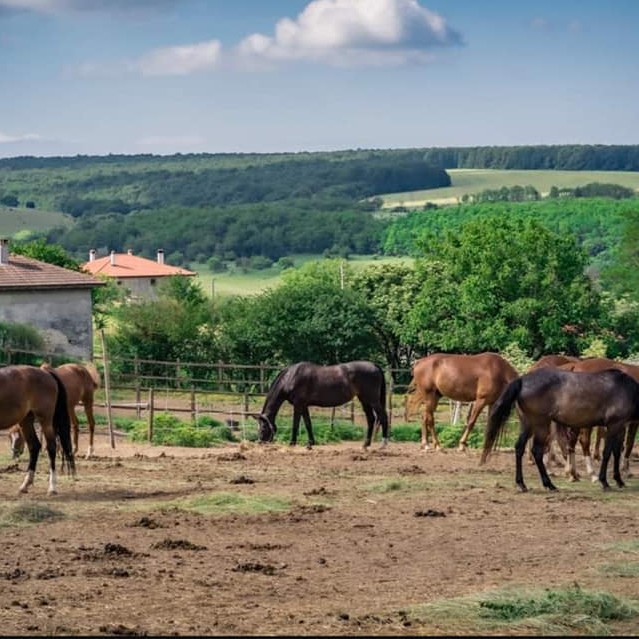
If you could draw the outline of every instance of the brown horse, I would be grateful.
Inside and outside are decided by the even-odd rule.
[[[591,373],[611,369],[621,370],[639,382],[639,366],[629,364],[606,358],[590,358],[575,362],[567,363],[558,368],[575,372],[586,372]],[[627,428],[625,436],[624,453],[622,463],[622,472],[629,473],[629,462],[634,444],[639,422],[631,422]],[[594,471],[590,457],[592,427],[579,431],[578,438],[582,448],[588,471],[593,481],[597,481],[597,476]],[[600,458],[600,445],[604,435],[604,428],[600,426],[597,429],[595,448],[593,457],[596,461]],[[568,451],[572,472],[575,472],[574,453],[576,438],[574,434],[568,441]]]
[[[424,404],[421,430],[422,428],[421,446],[425,449],[429,448],[428,436],[431,435],[435,449],[441,449],[435,428],[434,414],[440,399],[445,397],[462,402],[474,402],[459,444],[459,450],[465,450],[468,438],[482,409],[493,404],[507,385],[519,376],[517,371],[502,357],[495,353],[487,352],[474,355],[465,355],[438,353],[417,360],[413,366],[413,376],[408,388],[407,399],[407,414],[410,406],[420,403]]]
[[[482,464],[496,444],[511,411],[516,404],[521,424],[521,431],[516,446],[516,484],[521,491],[527,491],[523,478],[521,463],[527,440],[534,436],[533,452],[544,488],[555,490],[542,460],[552,421],[574,430],[601,425],[607,427],[604,451],[598,478],[604,489],[609,489],[606,472],[610,456],[614,455],[614,479],[619,487],[623,487],[619,464],[626,425],[639,420],[639,383],[633,378],[620,370],[610,369],[593,373],[579,373],[545,367],[526,374],[509,384],[494,405],[489,416],[482,457]]]
[[[40,423],[50,461],[50,469],[48,494],[56,494],[56,474],[55,469],[57,438],[59,438],[63,454],[63,460],[67,460],[70,471],[75,475],[75,466],[70,433],[70,421],[65,388],[58,376],[52,371],[46,371],[36,367],[24,365],[5,366],[0,369],[0,430],[10,429],[14,424],[19,424],[23,436],[26,441],[29,452],[28,472],[20,488],[20,492],[26,492],[33,481],[41,444],[34,427],[35,419]]]
[[[55,372],[65,386],[68,403],[68,409],[72,425],[74,449],[74,454],[78,454],[79,424],[78,419],[74,408],[81,402],[84,408],[89,428],[89,446],[85,457],[90,458],[94,452],[94,444],[95,422],[93,408],[95,390],[100,387],[100,374],[92,363],[83,365],[72,363],[64,364],[53,369],[49,364],[45,363],[40,366],[45,370]],[[19,456],[25,445],[17,430],[17,434],[13,429],[10,433],[12,450],[14,457]]]

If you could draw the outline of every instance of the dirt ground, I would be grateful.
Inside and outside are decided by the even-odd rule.
[[[629,479],[626,490],[606,493],[586,480],[573,484],[557,476],[558,493],[544,493],[535,468],[526,464],[524,474],[531,492],[519,495],[514,488],[514,453],[499,451],[481,468],[477,451],[422,452],[416,444],[393,444],[381,452],[377,443],[368,453],[355,443],[317,447],[313,450],[276,445],[235,444],[213,449],[185,449],[134,445],[119,437],[112,451],[104,434],[98,435],[95,460],[78,459],[76,481],[60,475],[58,496],[46,496],[48,461],[40,458],[35,483],[28,495],[17,495],[26,465],[24,456],[17,465],[9,459],[7,442],[0,441],[0,508],[6,517],[0,531],[0,605],[3,635],[136,635],[382,635],[447,634],[452,627],[443,620],[412,622],[405,611],[422,604],[513,586],[553,587],[574,584],[633,598],[639,593],[639,576],[615,577],[605,567],[625,560],[620,543],[637,540],[639,478]],[[23,512],[27,504],[61,515],[33,523],[7,519],[9,514]]]

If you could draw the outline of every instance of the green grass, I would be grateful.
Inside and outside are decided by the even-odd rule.
[[[64,517],[64,513],[53,508],[45,504],[34,502],[23,503],[8,509],[3,508],[0,517],[0,527],[13,526],[17,526],[33,524],[39,524],[48,521],[58,520]]]
[[[612,183],[639,190],[639,172],[609,171],[515,170],[467,169],[447,169],[452,181],[452,186],[443,188],[381,195],[386,209],[401,205],[410,208],[422,207],[427,201],[439,204],[455,204],[463,195],[477,193],[487,189],[498,189],[504,186],[509,187],[519,185],[523,186],[532,185],[543,195],[547,194],[552,186],[572,188],[594,182],[605,183]]]
[[[639,602],[619,598],[610,593],[585,590],[576,585],[554,589],[534,590],[511,588],[485,594],[431,603],[414,609],[407,615],[411,621],[428,625],[441,624],[451,635],[472,632],[482,634],[490,633],[511,634],[534,633],[540,635],[556,635],[577,634],[598,636],[612,634],[611,623],[639,617]]]
[[[181,499],[168,502],[163,502],[161,508],[166,509],[175,508],[190,511],[209,516],[231,514],[254,514],[268,512],[285,512],[291,508],[291,501],[285,498],[268,495],[247,495],[239,493],[228,493],[222,492],[208,494],[186,499]]]
[[[13,237],[28,231],[46,231],[56,226],[64,225],[69,226],[73,224],[72,218],[59,212],[51,211],[43,211],[36,209],[5,207],[0,207],[0,237]]]
[[[613,562],[604,564],[598,567],[598,572],[608,577],[614,577],[639,578],[639,562],[631,562],[626,561],[622,562]]]
[[[274,266],[268,269],[260,270],[250,270],[246,273],[233,268],[226,272],[218,273],[211,273],[206,264],[193,263],[188,266],[198,274],[197,280],[206,294],[215,296],[242,295],[254,295],[276,286],[282,281],[282,271]],[[356,270],[379,264],[413,263],[413,258],[407,257],[396,257],[359,255],[349,258],[348,263],[350,267]],[[308,262],[323,259],[321,255],[306,255],[291,255],[296,268]]]

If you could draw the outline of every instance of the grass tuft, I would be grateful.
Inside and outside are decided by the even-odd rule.
[[[0,525],[11,526],[15,526],[41,523],[60,519],[66,516],[64,513],[52,508],[46,504],[34,502],[20,504],[0,516]]]

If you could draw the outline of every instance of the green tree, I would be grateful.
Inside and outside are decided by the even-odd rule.
[[[544,353],[555,352],[577,353],[599,328],[603,312],[599,295],[584,272],[588,259],[571,235],[553,233],[533,220],[521,220],[492,216],[470,222],[457,232],[450,231],[441,236],[432,236],[421,243],[424,257],[416,262],[417,273],[423,283],[421,293],[409,316],[409,337],[433,350],[462,351],[474,352],[503,349],[515,342],[530,356],[536,358]]]
[[[80,263],[69,256],[65,249],[58,244],[50,243],[42,238],[25,242],[12,244],[11,249],[13,253],[72,270],[76,271],[80,271]]]
[[[350,279],[350,284],[370,309],[371,325],[379,341],[388,365],[393,369],[408,368],[413,360],[415,345],[407,342],[402,337],[405,332],[405,325],[411,309],[420,292],[421,284],[413,267],[408,265],[385,264],[372,266],[356,273]]]

